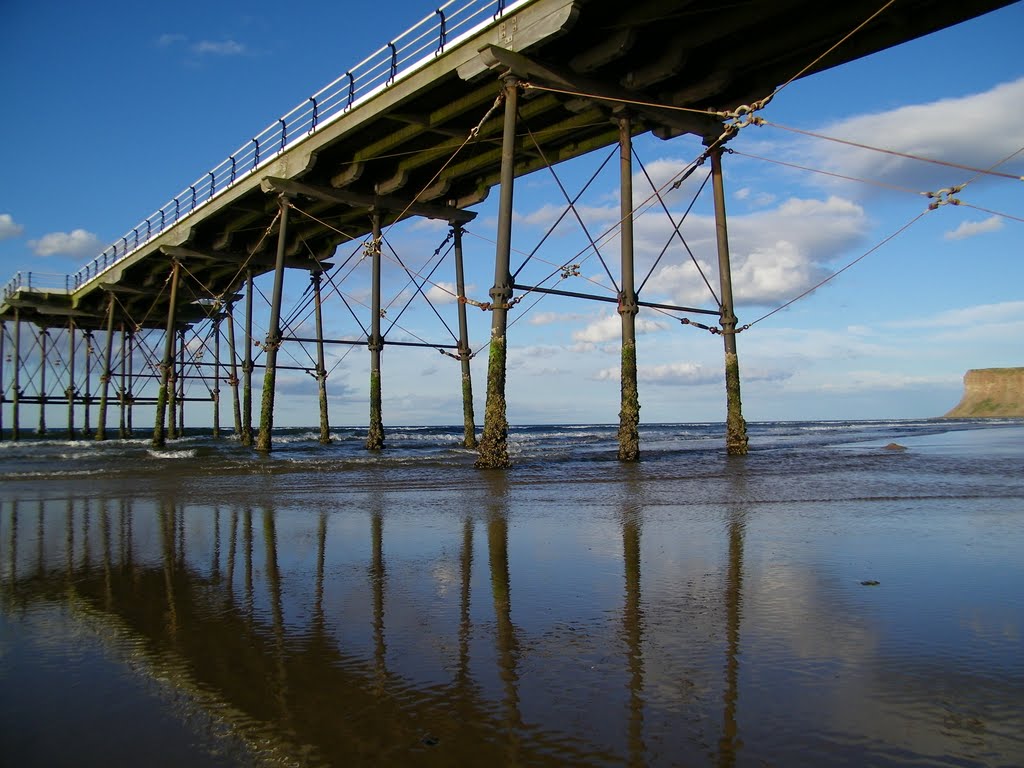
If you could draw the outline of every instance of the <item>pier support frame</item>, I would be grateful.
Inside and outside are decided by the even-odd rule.
[[[172,263],[171,281],[165,337],[164,355],[160,368],[161,378],[156,407],[155,421],[152,442],[153,447],[162,448],[166,445],[165,422],[168,400],[168,387],[174,366],[174,348],[175,318],[180,270],[180,263],[175,259]]]
[[[116,301],[112,291],[108,298],[106,329],[103,364],[103,372],[100,378],[101,385],[98,421],[95,438],[98,442],[106,439],[106,425],[108,406],[109,386],[112,373],[112,353],[114,333],[114,317]]]
[[[748,437],[742,413],[739,367],[736,340],[737,320],[734,309],[722,166],[722,147],[714,146],[710,153],[718,251],[721,301],[720,321],[725,348],[725,377],[727,401],[726,446],[728,455],[746,455],[748,448]],[[707,145],[715,140],[706,140]]]
[[[40,369],[38,390],[39,394],[39,414],[37,431],[37,435],[41,437],[45,435],[47,430],[46,419],[46,373],[48,361],[48,345],[49,333],[46,328],[40,328],[39,335],[40,359]]]
[[[239,397],[239,386],[234,313],[233,308],[233,303],[227,303],[226,318],[228,322],[228,339],[230,362],[230,373],[229,384],[232,394],[232,406],[234,429],[235,435],[241,440],[242,432],[241,409]]]
[[[290,205],[286,196],[279,196],[280,216],[273,288],[267,337],[264,345],[265,355],[265,369],[261,409],[260,427],[256,442],[256,450],[266,454],[271,451],[272,443],[273,413],[275,397],[277,352],[281,342],[280,317],[285,266],[285,254],[287,242],[287,228]]]
[[[621,113],[618,118],[620,159],[620,231],[621,287],[618,308],[621,324],[620,421],[618,433],[618,458],[622,461],[635,461],[639,459],[639,405],[637,378],[635,319],[638,312],[637,296],[635,290],[634,262],[631,119],[627,113]]]
[[[241,437],[241,443],[245,446],[252,446],[253,442],[252,417],[252,382],[253,360],[252,352],[253,346],[253,277],[252,270],[246,270],[245,336],[245,353],[242,366],[243,374],[242,428]]]
[[[463,406],[464,428],[463,446],[467,448],[477,448],[475,429],[472,383],[470,366],[471,360],[471,352],[469,344],[463,257],[463,228],[459,222],[451,222],[454,240],[454,256],[456,279],[456,289],[458,297],[458,319],[459,329],[458,352],[461,368],[461,379]]]
[[[371,330],[368,345],[370,353],[370,411],[369,428],[366,443],[366,450],[381,450],[384,446],[385,435],[382,420],[381,364],[381,352],[383,348],[383,338],[381,334],[381,262],[382,242],[380,218],[379,212],[375,210],[372,214],[372,242],[371,246],[372,272]]]
[[[316,378],[318,385],[320,428],[319,442],[324,445],[331,443],[328,407],[328,401],[326,387],[327,373],[325,365],[325,359],[322,308],[322,272],[318,269],[313,271],[311,278],[314,294],[317,358]]]
[[[504,114],[500,177],[500,187],[494,284],[489,293],[492,299],[492,319],[483,433],[476,462],[477,468],[504,468],[510,465],[507,447],[508,424],[505,393],[506,379],[506,349],[507,311],[512,295],[512,278],[510,272],[510,261],[514,179],[515,173],[515,150],[519,81],[514,75],[507,75],[503,78]]]

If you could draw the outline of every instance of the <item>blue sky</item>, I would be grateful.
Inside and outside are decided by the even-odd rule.
[[[0,66],[8,76],[0,140],[4,172],[0,195],[0,280],[19,270],[61,274],[74,270],[268,124],[434,8],[415,2],[391,3],[383,20],[373,4],[310,3],[284,13],[279,3],[146,5],[114,2],[90,5],[6,0],[0,30]],[[947,205],[925,215],[907,231],[801,301],[738,336],[745,414],[749,420],[925,417],[940,415],[957,403],[965,369],[1024,365],[1024,281],[1019,220],[968,207]],[[853,149],[767,126],[744,128],[724,160],[739,323],[759,318],[866,252],[928,207],[922,196],[788,168],[749,157],[762,156],[925,193],[969,180],[975,174]],[[1018,55],[1024,4],[1018,3],[973,21],[789,85],[761,115],[773,123],[984,168],[1024,147],[1024,62]],[[509,416],[514,423],[617,421],[618,319],[606,304],[547,298],[533,306],[532,296],[513,310],[509,362]],[[640,394],[644,422],[723,420],[722,340],[650,311],[639,315]],[[384,423],[457,423],[460,419],[458,363],[432,352],[391,347],[384,354]],[[514,248],[531,251],[559,211],[560,197],[547,170],[517,181]],[[331,352],[332,422],[357,425],[366,421],[367,353],[359,348]],[[581,275],[559,285],[564,289],[606,294],[609,282],[573,223],[564,222],[537,255],[553,263],[582,262]],[[643,299],[712,307],[713,301],[683,254],[672,248],[645,289]],[[484,300],[492,279],[495,192],[482,204],[465,240],[470,297]],[[642,160],[657,181],[669,179],[701,151],[692,136],[664,142],[647,135],[635,143]],[[957,195],[964,203],[1024,218],[1024,184],[982,176]],[[278,424],[315,424],[314,380],[300,373],[282,376]],[[587,226],[598,233],[618,219],[616,171],[608,168],[580,203]],[[412,264],[424,263],[444,237],[443,227],[412,221],[388,233],[389,242]],[[716,285],[710,197],[705,192],[681,230]],[[668,238],[668,221],[654,209],[636,221],[640,279]],[[391,337],[452,341],[432,313],[416,301]],[[571,194],[601,165],[605,151],[556,168]],[[360,330],[336,298],[327,305],[328,334],[355,339]],[[366,295],[369,274],[361,264],[342,287],[356,301]],[[385,301],[405,302],[406,281],[392,268],[385,282]],[[684,210],[702,177],[700,171],[668,200],[673,212]],[[487,341],[489,316],[473,309],[470,318],[474,347]],[[482,413],[486,352],[473,361],[478,413]],[[287,302],[298,300],[309,281],[299,273],[289,277]],[[537,282],[553,268],[539,262],[524,269],[521,281]],[[602,250],[617,277],[618,243],[613,237]],[[1024,152],[998,170],[1024,175]],[[635,199],[648,194],[638,168]],[[454,329],[454,306],[440,307]],[[437,280],[454,280],[448,263]]]

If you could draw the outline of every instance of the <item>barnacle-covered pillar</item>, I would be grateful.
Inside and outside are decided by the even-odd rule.
[[[103,372],[100,379],[101,383],[100,399],[98,421],[95,439],[101,441],[106,439],[106,424],[108,407],[109,385],[112,372],[112,358],[114,330],[115,295],[111,292],[108,298],[106,333],[104,343]]]
[[[242,420],[241,444],[247,446],[252,446],[253,441],[252,426],[252,386],[251,382],[253,367],[252,349],[253,345],[253,277],[252,270],[246,270],[245,339],[246,352],[244,356],[242,368],[243,372]]]
[[[637,296],[635,290],[634,267],[631,121],[629,115],[624,113],[618,117],[620,158],[620,229],[621,289],[618,306],[621,322],[620,424],[618,432],[618,458],[623,461],[636,461],[639,457],[639,406],[637,376],[635,318],[638,312]]]
[[[508,306],[512,296],[512,279],[510,273],[510,262],[517,113],[519,81],[512,74],[503,77],[504,118],[500,178],[500,187],[494,284],[489,293],[492,299],[492,321],[489,354],[484,426],[476,466],[480,468],[504,468],[510,465],[507,447],[508,426],[505,390],[506,384],[506,339]]]
[[[320,430],[319,443],[324,444],[330,443],[330,431],[326,385],[327,373],[325,363],[324,338],[323,331],[321,286],[322,282],[322,271],[318,269],[313,271],[311,279],[313,285],[317,352],[317,363],[316,376],[318,387]]]
[[[748,448],[748,438],[745,421],[742,415],[739,369],[736,340],[737,319],[734,310],[730,260],[721,159],[722,147],[713,144],[710,153],[718,251],[721,300],[720,316],[725,352],[725,377],[727,400],[726,445],[728,455],[746,455]],[[713,140],[706,140],[710,146]]]
[[[454,250],[459,331],[458,350],[461,367],[464,425],[464,448],[477,448],[474,417],[472,383],[470,367],[471,359],[471,351],[469,346],[463,258],[463,229],[460,223],[452,223],[454,239]]]
[[[287,233],[288,215],[290,206],[285,195],[279,197],[280,217],[273,289],[267,338],[264,345],[265,353],[265,369],[262,396],[260,428],[256,441],[256,450],[267,454],[271,449],[271,433],[273,426],[273,412],[275,395],[277,351],[281,343],[280,314],[282,299]]]
[[[168,387],[170,383],[175,362],[174,357],[175,317],[180,269],[180,264],[176,259],[172,263],[172,270],[170,278],[170,288],[163,360],[160,367],[161,379],[157,400],[155,421],[152,444],[156,448],[162,448],[166,445],[165,422],[167,413],[168,395]]]
[[[381,450],[384,445],[384,431],[382,420],[381,372],[380,367],[383,338],[381,334],[381,255],[382,239],[379,213],[375,210],[372,214],[372,232],[371,255],[372,262],[371,309],[371,329],[368,345],[370,353],[370,419],[366,446],[367,450]]]

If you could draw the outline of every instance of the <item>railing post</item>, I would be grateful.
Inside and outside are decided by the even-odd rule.
[[[512,293],[512,279],[510,273],[510,263],[517,112],[519,81],[514,75],[508,75],[503,78],[504,100],[504,117],[500,180],[500,190],[494,284],[489,293],[492,299],[492,317],[484,424],[476,466],[480,468],[504,468],[510,465],[507,448],[507,436],[508,428],[505,393],[506,379],[506,346],[507,312]]]
[[[256,441],[256,449],[263,453],[271,452],[272,440],[273,416],[275,396],[277,351],[281,344],[280,313],[282,300],[288,218],[290,204],[285,196],[281,195],[279,199],[280,217],[273,289],[267,337],[264,345],[265,355],[265,369],[262,396],[260,428]]]
[[[636,461],[639,457],[639,413],[640,407],[638,395],[635,320],[638,311],[637,296],[635,292],[632,181],[632,163],[631,120],[628,114],[623,114],[618,117],[620,157],[620,222],[621,290],[618,309],[621,320],[620,422],[618,433],[618,458],[622,461]]]

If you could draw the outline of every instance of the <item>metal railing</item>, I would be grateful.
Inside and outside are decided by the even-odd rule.
[[[506,13],[529,3],[534,0],[515,0],[506,5],[506,0],[449,0],[432,13],[349,69],[345,73],[298,105],[233,152],[228,158],[199,178],[101,252],[97,257],[70,276],[47,276],[61,278],[64,289],[70,292],[89,282],[139,249],[168,229],[186,218],[278,156],[377,94],[426,65],[447,49],[474,35]],[[38,284],[38,273],[18,272],[3,289],[3,299],[10,299],[18,290],[33,290]]]

